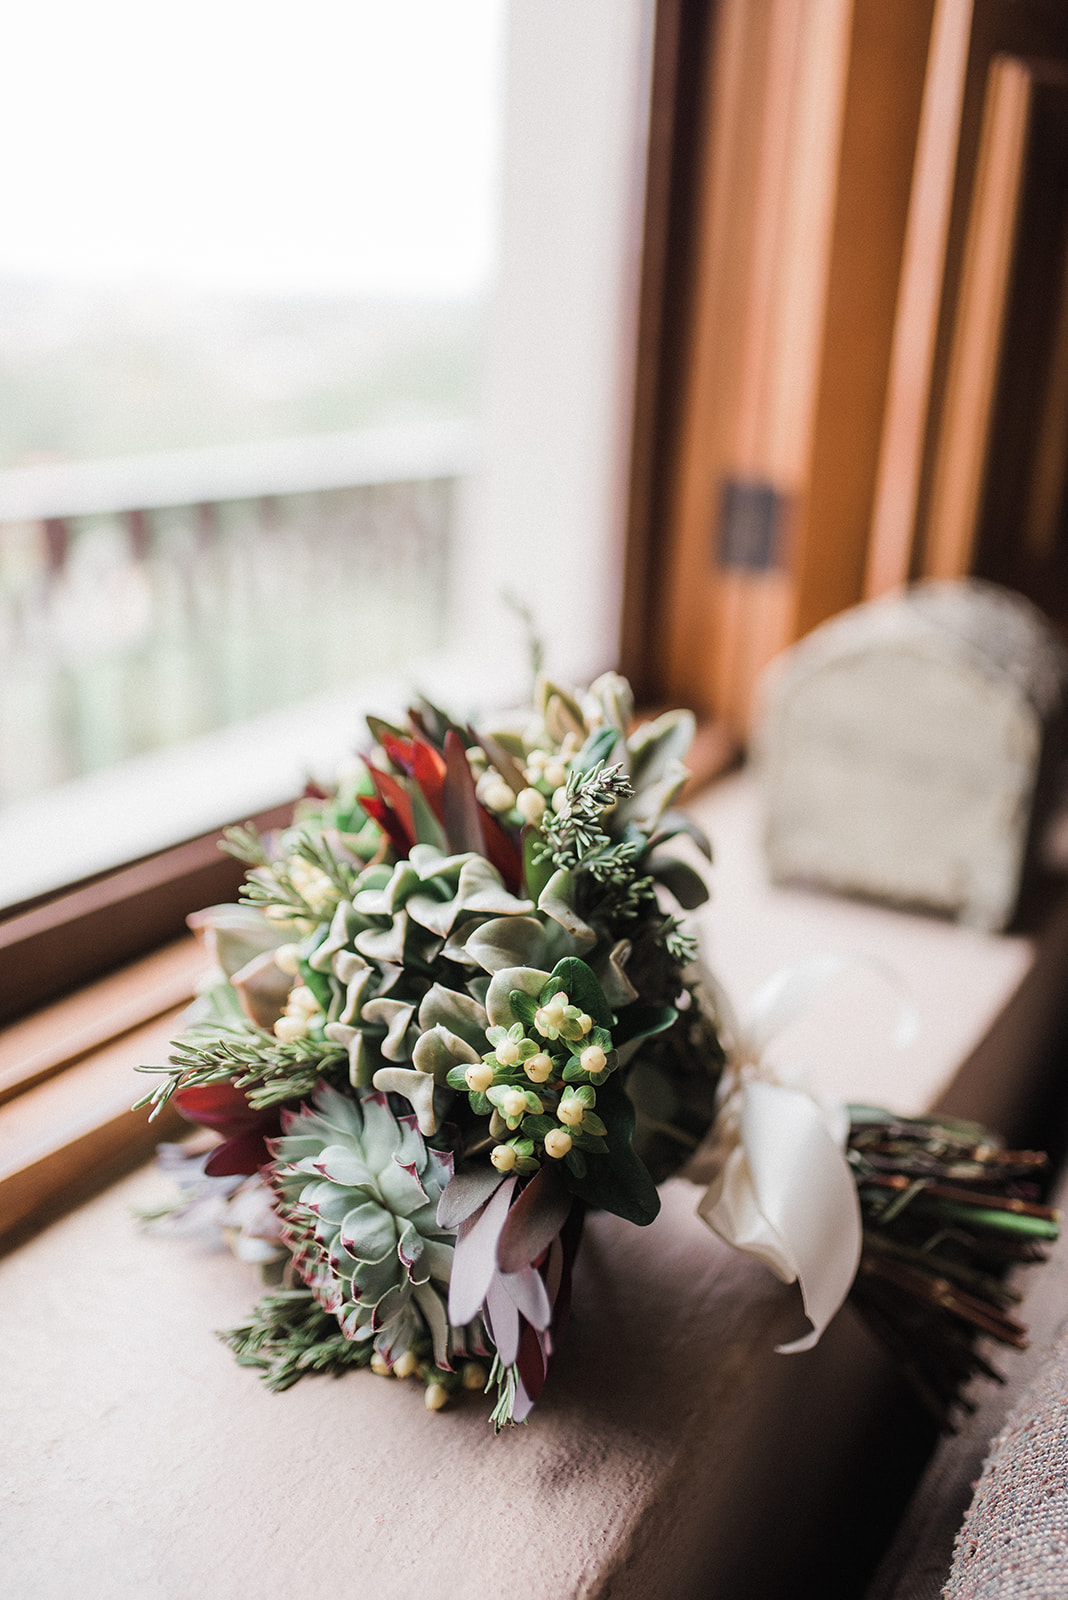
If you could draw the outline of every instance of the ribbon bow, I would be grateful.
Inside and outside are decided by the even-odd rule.
[[[806,1009],[849,959],[860,959],[900,988],[900,982],[880,962],[828,953],[778,971],[756,992],[741,1023],[736,1019],[725,995],[716,987],[716,1005],[732,1040],[720,1087],[720,1107],[711,1135],[717,1172],[697,1210],[706,1223],[730,1245],[761,1260],[785,1283],[798,1282],[811,1332],[777,1348],[782,1354],[812,1349],[850,1291],[860,1260],[862,1224],[855,1182],[845,1155],[850,1123],[848,1108],[782,1082],[765,1054],[773,1038]],[[895,1041],[903,1045],[916,1030],[915,1007],[905,1001]]]

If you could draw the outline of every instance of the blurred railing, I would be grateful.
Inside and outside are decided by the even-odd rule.
[[[88,463],[27,467],[0,472],[0,805],[64,780],[301,699],[371,671],[389,669],[441,642],[457,481],[473,471],[478,440],[471,424],[414,426]]]

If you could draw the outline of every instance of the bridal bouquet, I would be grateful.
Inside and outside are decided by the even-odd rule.
[[[190,919],[217,967],[146,1104],[173,1103],[214,1137],[209,1148],[161,1147],[179,1188],[172,1219],[219,1226],[238,1256],[260,1264],[273,1285],[249,1321],[223,1335],[241,1361],[282,1389],[307,1373],[358,1366],[422,1382],[431,1410],[462,1388],[487,1389],[496,1428],[528,1417],[566,1329],[572,1270],[587,1209],[600,1207],[642,1227],[658,1214],[658,1182],[689,1165],[707,1184],[699,1212],[720,1235],[799,1286],[812,1331],[787,1349],[808,1348],[848,1295],[889,1344],[928,1403],[944,1418],[964,1377],[987,1368],[975,1335],[1022,1344],[1004,1272],[1015,1261],[1037,1259],[1058,1226],[1034,1185],[1043,1157],[1006,1150],[975,1126],[897,1118],[879,1109],[831,1106],[777,1080],[764,1059],[767,1040],[829,971],[817,962],[776,979],[741,1022],[704,968],[684,916],[708,896],[685,836],[707,857],[708,842],[675,805],[694,719],[680,710],[636,726],[627,682],[608,673],[579,695],[542,680],[531,710],[467,727],[423,701],[399,727],[371,717],[368,755],[332,792],[310,791],[287,830],[267,838],[234,828],[225,847],[249,866],[241,904],[209,908]]]

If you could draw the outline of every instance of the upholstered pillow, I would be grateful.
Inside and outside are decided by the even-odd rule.
[[[943,1594],[950,1600],[1063,1600],[1068,1591],[1068,1336],[1061,1336],[992,1444],[967,1515],[957,1537],[951,1574]]]

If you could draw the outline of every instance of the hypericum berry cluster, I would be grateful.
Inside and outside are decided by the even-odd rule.
[[[476,780],[476,793],[481,804],[515,824],[540,827],[548,807],[560,810],[566,798],[566,785],[570,762],[583,744],[577,733],[569,732],[564,737],[559,749],[533,747],[511,760],[506,776],[487,760],[483,752],[476,748],[468,750],[468,760]]]
[[[478,1062],[451,1070],[447,1080],[451,1088],[467,1091],[475,1114],[490,1117],[490,1135],[496,1142],[489,1158],[500,1172],[536,1173],[543,1159],[561,1160],[580,1178],[586,1173],[584,1154],[606,1154],[606,1125],[596,1113],[596,1086],[602,1085],[617,1063],[609,1030],[596,1025],[561,989],[543,995],[536,1004],[518,990],[511,995],[512,1010],[523,1018],[507,1028],[497,1025],[486,1030],[492,1049]]]

